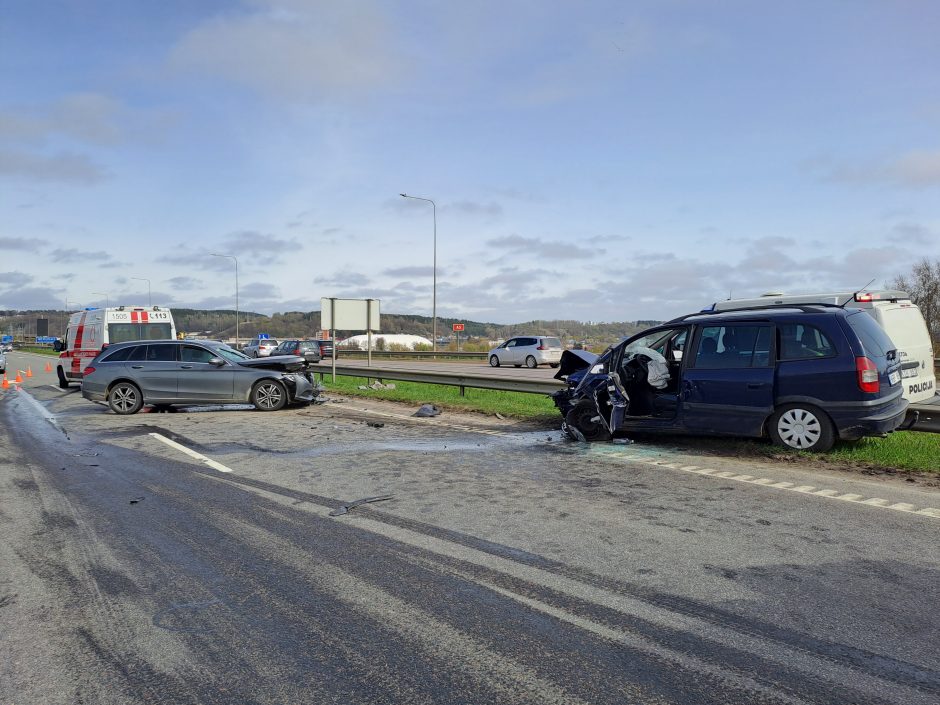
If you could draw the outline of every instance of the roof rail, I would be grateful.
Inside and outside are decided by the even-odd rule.
[[[769,304],[762,306],[755,306],[717,310],[705,310],[681,316],[666,322],[671,323],[680,322],[692,317],[701,316],[719,315],[724,314],[746,311],[761,311],[795,309],[807,313],[821,313],[820,308],[833,309],[841,309],[842,307],[836,304],[824,303],[812,303],[810,304]]]

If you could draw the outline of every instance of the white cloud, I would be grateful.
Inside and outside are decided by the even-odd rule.
[[[312,3],[301,0],[256,0],[239,11],[217,16],[184,35],[170,54],[170,65],[182,71],[198,71],[251,87],[259,92],[291,100],[313,101],[375,90],[396,82],[406,69],[405,61],[393,45],[391,28],[385,15],[386,5],[368,0],[346,0],[340,3]]]
[[[107,177],[105,170],[94,162],[86,155],[63,151],[50,156],[10,150],[0,150],[0,176],[43,182],[59,182],[83,185],[98,183]]]

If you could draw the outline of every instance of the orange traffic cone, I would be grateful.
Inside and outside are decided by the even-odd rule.
[[[14,381],[19,384],[23,382],[22,371],[17,371],[17,374]]]
[[[5,389],[9,388],[10,384],[7,378],[7,377],[6,373],[3,374],[2,383],[2,388]]]
[[[26,373],[25,377],[30,378],[34,375],[33,374],[31,371],[31,367],[28,365]]]
[[[48,373],[53,371],[52,367],[51,362],[47,362],[45,366],[44,371]]]

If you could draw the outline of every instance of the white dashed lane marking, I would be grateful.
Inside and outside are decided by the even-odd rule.
[[[624,456],[635,462],[711,477],[757,485],[780,490],[797,492],[822,498],[866,505],[874,508],[885,509],[940,519],[940,509],[931,507],[920,508],[908,503],[892,503],[888,500],[876,497],[868,498],[855,493],[843,493],[838,490],[805,485],[796,485],[792,482],[778,481],[768,478],[756,478],[752,475],[742,474],[691,465],[681,465],[661,460],[639,458]]]
[[[158,433],[149,433],[148,435],[177,450],[195,459],[199,460],[209,467],[224,473],[231,473],[233,470],[222,464],[184,446]]]

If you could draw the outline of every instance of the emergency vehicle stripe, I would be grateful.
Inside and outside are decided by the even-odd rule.
[[[149,322],[149,317],[148,312],[144,311],[140,313],[140,318],[141,322]]]
[[[71,371],[74,373],[79,373],[81,368],[81,356],[78,354],[82,346],[85,325],[85,321],[87,316],[87,312],[83,312],[80,319],[76,332],[72,354],[71,367]]]
[[[139,322],[138,319],[138,312],[134,311],[131,311],[131,322],[135,323]]]

